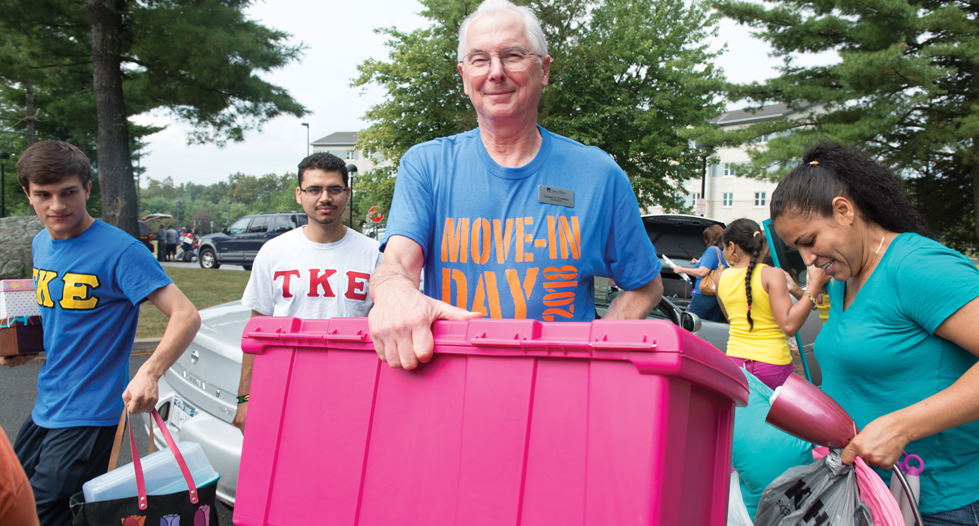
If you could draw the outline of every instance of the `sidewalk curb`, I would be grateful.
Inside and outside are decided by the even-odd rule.
[[[142,353],[152,353],[160,342],[162,338],[144,338],[140,339],[135,339],[132,352],[135,354]]]

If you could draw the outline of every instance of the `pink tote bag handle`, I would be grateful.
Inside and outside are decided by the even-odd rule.
[[[188,487],[191,504],[198,504],[199,500],[197,489],[190,472],[183,458],[163,420],[155,407],[152,411],[152,415],[177,463]],[[132,423],[130,422],[129,431],[138,497],[138,505],[140,510],[147,510],[148,503],[142,468],[135,440],[132,431]],[[127,420],[129,415],[127,410]]]

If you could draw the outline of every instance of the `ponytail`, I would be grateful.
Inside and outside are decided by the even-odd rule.
[[[723,232],[723,244],[732,242],[751,255],[745,278],[745,288],[748,307],[747,312],[747,318],[749,326],[749,331],[753,329],[753,320],[751,314],[752,301],[751,280],[754,269],[758,261],[766,251],[767,245],[767,239],[758,224],[750,219],[743,218],[733,221]]]

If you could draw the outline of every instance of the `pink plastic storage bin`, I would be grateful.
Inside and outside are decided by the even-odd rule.
[[[597,321],[590,323],[544,323],[531,320],[438,321],[434,326],[435,356],[413,372],[390,368],[376,357],[364,317],[318,320],[264,317],[251,319],[243,333],[242,350],[256,355],[233,521],[238,525],[427,525],[725,525],[735,406],[747,403],[748,385],[741,371],[718,349],[665,321]]]

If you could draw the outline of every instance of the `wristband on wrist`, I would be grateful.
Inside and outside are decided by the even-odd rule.
[[[811,294],[811,293],[805,290],[804,289],[804,294],[809,298],[812,303],[812,310],[816,310],[818,306],[818,304],[816,300]]]
[[[249,398],[249,394],[244,394],[246,395],[238,396],[237,399],[237,403],[239,404],[248,402]]]

